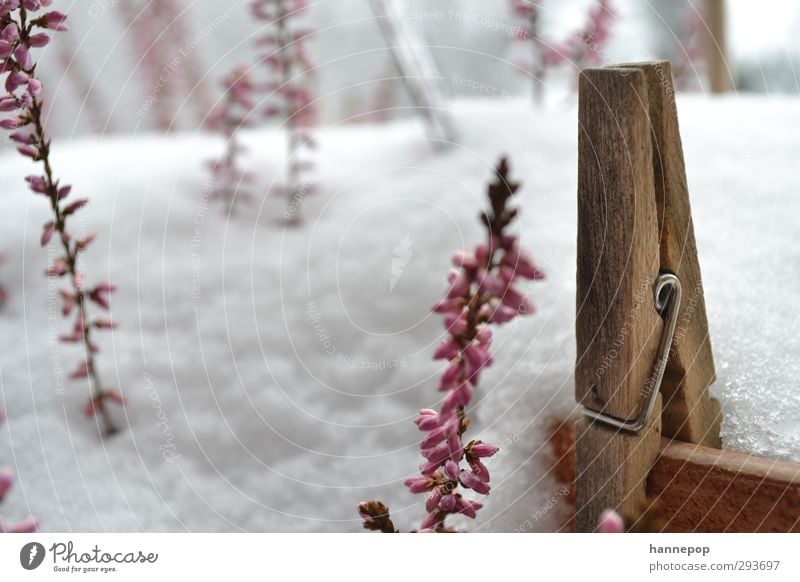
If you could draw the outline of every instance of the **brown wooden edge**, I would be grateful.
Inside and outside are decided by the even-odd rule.
[[[664,521],[663,532],[742,533],[785,532],[800,532],[800,464],[793,463],[729,451],[719,450],[699,445],[662,439],[661,451],[650,473],[647,484],[647,492],[652,502],[657,500],[659,516]],[[573,488],[575,477],[575,428],[572,419],[554,425],[550,440],[553,457],[553,475],[560,484]],[[574,506],[567,519],[559,531],[574,531]],[[563,497],[568,504],[575,498],[573,493]]]

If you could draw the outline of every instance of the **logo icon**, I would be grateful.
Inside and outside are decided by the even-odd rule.
[[[33,570],[40,566],[45,557],[45,549],[42,544],[35,542],[30,542],[23,546],[20,552],[20,562],[23,568],[27,570]]]
[[[394,254],[391,267],[390,293],[393,292],[402,275],[405,268],[409,263],[414,253],[411,247],[413,243],[413,239],[407,233],[400,241],[398,245],[393,248]]]

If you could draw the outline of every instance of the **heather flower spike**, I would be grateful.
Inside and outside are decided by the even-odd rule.
[[[221,132],[226,140],[226,151],[220,159],[210,163],[214,185],[214,193],[223,198],[229,213],[233,212],[236,201],[242,199],[246,201],[251,198],[250,187],[254,177],[241,167],[241,155],[245,150],[237,137],[240,129],[251,125],[254,106],[254,84],[247,69],[241,67],[236,69],[223,80],[223,84],[225,92],[223,101],[212,114],[209,120],[209,126]]]
[[[317,117],[311,91],[302,84],[312,73],[312,67],[306,49],[306,42],[313,33],[296,23],[306,9],[306,0],[252,0],[251,6],[254,17],[265,23],[264,33],[256,40],[261,55],[261,60],[268,74],[268,79],[263,88],[268,94],[268,104],[264,111],[266,117],[275,118],[286,127],[288,142],[288,154],[285,191],[288,207],[283,217],[290,223],[299,223],[299,209],[305,196],[313,193],[316,187],[311,176],[314,170],[313,152],[317,146],[311,131]]]
[[[532,43],[534,52],[532,65],[522,61],[516,64],[528,73],[540,86],[547,71],[557,66],[566,64],[578,70],[599,64],[608,41],[614,16],[610,0],[599,0],[590,6],[584,26],[571,34],[563,42],[549,41],[542,38],[539,29],[539,13],[542,4],[529,0],[510,0],[511,8],[517,22],[515,40],[524,43]]]
[[[491,489],[489,470],[483,462],[500,451],[497,446],[477,440],[465,441],[464,436],[470,425],[467,410],[479,385],[481,373],[493,363],[491,325],[504,323],[533,312],[533,303],[515,287],[520,279],[532,281],[543,279],[544,274],[520,247],[517,237],[506,231],[519,212],[511,202],[520,185],[510,180],[507,159],[502,159],[495,170],[495,180],[488,188],[490,208],[480,216],[487,232],[487,239],[472,252],[458,251],[453,255],[452,264],[456,267],[448,276],[449,285],[444,299],[434,306],[434,311],[443,315],[447,338],[435,350],[434,359],[448,359],[439,381],[439,390],[444,393],[439,410],[422,409],[414,422],[425,434],[419,446],[424,459],[419,474],[404,481],[412,493],[425,495],[426,515],[417,531],[446,532],[454,531],[445,522],[448,516],[460,514],[474,519],[483,503],[465,498],[467,494],[488,495]],[[362,511],[367,504],[361,503],[359,512],[365,520],[364,528],[389,532],[395,529],[375,526],[373,514]],[[389,519],[388,508],[377,502],[371,502],[384,516]]]
[[[38,523],[36,519],[32,518],[28,518],[20,522],[13,524],[6,524],[0,517],[0,533],[32,533],[36,531]],[[0,503],[2,503],[13,484],[14,478],[14,474],[10,469],[0,468]],[[0,425],[4,420],[5,414],[2,408],[0,408]]]
[[[57,11],[39,12],[51,4],[51,0],[5,0],[0,2],[0,74],[4,75],[6,94],[0,97],[0,109],[9,115],[0,121],[0,126],[10,131],[9,137],[16,145],[19,153],[41,164],[41,173],[26,177],[32,194],[47,197],[52,215],[42,228],[39,240],[43,247],[55,243],[61,252],[45,269],[45,276],[64,279],[69,287],[60,289],[63,316],[74,316],[71,332],[61,336],[61,341],[76,343],[83,347],[84,357],[71,374],[73,379],[89,382],[91,414],[97,417],[104,434],[109,435],[117,431],[108,410],[107,401],[121,402],[114,391],[104,389],[99,377],[95,357],[98,348],[93,341],[92,329],[106,329],[105,320],[91,320],[88,303],[93,303],[103,309],[110,309],[108,295],[116,289],[112,283],[102,283],[92,288],[86,288],[83,274],[78,267],[80,254],[92,243],[93,235],[74,237],[68,229],[68,219],[89,203],[85,198],[70,198],[71,187],[60,183],[54,174],[50,158],[51,143],[44,131],[40,82],[36,77],[36,64],[30,50],[48,44],[50,31],[67,31],[65,14]]]

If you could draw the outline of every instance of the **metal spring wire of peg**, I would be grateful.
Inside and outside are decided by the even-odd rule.
[[[680,280],[675,274],[667,272],[661,272],[657,278],[653,287],[654,303],[656,310],[665,322],[653,371],[643,388],[642,395],[642,402],[639,414],[633,419],[626,419],[615,416],[583,406],[582,411],[584,415],[592,420],[629,433],[638,434],[648,426],[661,386],[669,359],[681,304],[682,292]]]

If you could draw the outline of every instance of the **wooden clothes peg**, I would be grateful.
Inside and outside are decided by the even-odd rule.
[[[646,479],[660,449],[662,436],[719,447],[719,406],[709,398],[707,387],[715,378],[689,201],[669,63],[664,61],[585,70],[580,74],[579,91],[578,253],[576,322],[577,356],[575,374],[577,401],[583,405],[588,418],[579,422],[576,438],[576,530],[591,532],[604,508],[631,512],[644,503]]]

